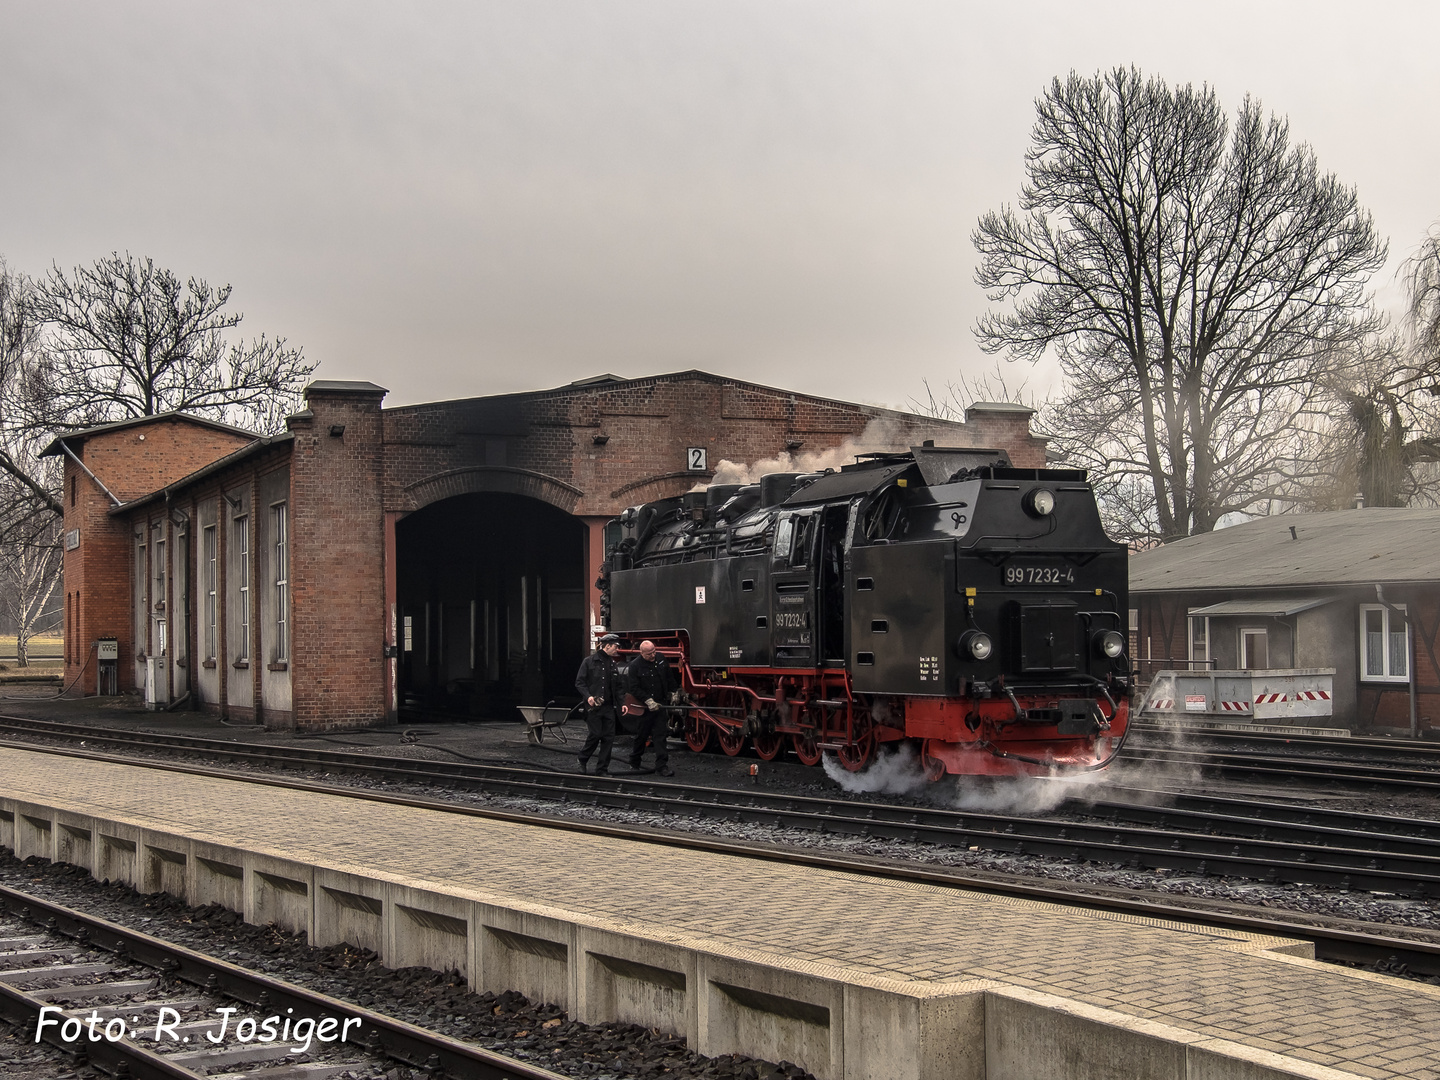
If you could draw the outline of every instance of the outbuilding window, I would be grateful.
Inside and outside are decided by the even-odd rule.
[[[1362,681],[1408,682],[1409,634],[1408,618],[1404,606],[1362,605],[1360,609],[1360,671]]]

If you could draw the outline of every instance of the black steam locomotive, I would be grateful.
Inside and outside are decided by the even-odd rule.
[[[802,762],[815,765],[828,750],[849,770],[863,769],[883,742],[913,740],[931,779],[950,774],[1034,774],[1105,766],[1118,750],[1127,728],[1131,682],[1126,650],[1127,552],[1102,530],[1094,493],[1082,471],[1017,469],[1002,451],[926,447],[902,453],[864,455],[838,471],[770,474],[751,486],[721,485],[629,509],[607,527],[607,558],[603,578],[608,626],[633,646],[646,636],[668,655],[683,679],[685,741],[699,751],[714,738],[732,756],[749,741],[761,759],[774,759],[788,743]]]

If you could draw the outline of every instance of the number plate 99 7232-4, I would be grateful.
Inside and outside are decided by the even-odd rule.
[[[1003,579],[1006,586],[1042,588],[1051,587],[1059,588],[1073,586],[1075,582],[1074,568],[1069,566],[1046,566],[1014,564],[1004,566]]]

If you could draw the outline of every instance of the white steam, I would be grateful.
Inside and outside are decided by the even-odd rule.
[[[756,484],[764,474],[790,472],[807,473],[839,468],[854,463],[857,454],[907,451],[915,434],[894,418],[878,417],[870,420],[859,435],[847,437],[838,447],[793,453],[787,451],[770,458],[749,464],[721,459],[709,484]]]
[[[893,751],[883,745],[869,766],[861,772],[851,772],[842,766],[833,754],[826,754],[822,762],[825,773],[845,791],[856,793],[913,794],[923,791],[929,786],[918,754],[911,742],[903,742]]]
[[[1068,799],[1083,799],[1096,788],[1107,783],[1108,771],[1076,773],[1046,777],[1025,776],[1015,777],[964,776],[956,778],[952,786],[946,782],[931,783],[927,779],[917,750],[911,742],[905,740],[892,748],[882,745],[874,762],[858,774],[846,770],[832,754],[825,755],[822,765],[827,775],[846,792],[900,795],[932,794],[955,809],[1033,815],[1048,813]]]

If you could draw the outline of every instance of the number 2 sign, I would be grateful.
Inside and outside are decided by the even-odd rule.
[[[689,447],[686,452],[687,456],[687,462],[686,467],[687,471],[708,472],[708,457],[707,448],[701,447]]]

